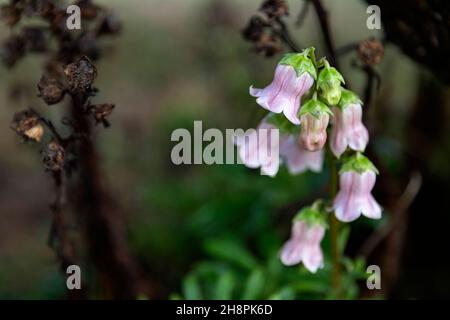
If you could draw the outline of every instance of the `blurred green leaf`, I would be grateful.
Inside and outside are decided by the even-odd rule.
[[[255,269],[258,265],[256,260],[251,253],[244,248],[242,246],[239,242],[231,239],[226,238],[224,239],[213,239],[205,242],[204,246],[207,253],[213,257],[218,259],[222,259],[230,262],[236,265],[249,270]]]
[[[244,290],[242,295],[242,299],[247,300],[257,299],[261,297],[262,296],[262,292],[264,288],[265,282],[265,277],[263,271],[260,269],[256,269],[248,276],[244,286]]]

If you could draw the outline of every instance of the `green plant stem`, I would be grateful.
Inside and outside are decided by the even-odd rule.
[[[333,212],[330,216],[330,244],[332,259],[332,278],[331,280],[333,288],[337,298],[340,298],[341,279],[340,260],[340,254],[338,245],[339,229],[339,222],[336,218]],[[330,158],[330,195],[331,199],[334,199],[337,193],[338,174],[337,169],[336,162],[332,155]]]

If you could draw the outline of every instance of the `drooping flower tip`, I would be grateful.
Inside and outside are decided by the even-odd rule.
[[[302,97],[312,86],[314,82],[315,72],[315,68],[310,59],[303,54],[292,54],[284,57],[277,66],[272,83],[263,89],[258,89],[250,86],[250,95],[257,97],[257,103],[262,107],[274,113],[283,113],[289,121],[297,125],[301,123],[298,117]]]
[[[278,129],[273,125],[264,120],[263,120],[257,128],[256,130],[249,129],[243,136],[236,137],[236,144],[238,148],[239,159],[249,168],[261,168],[261,173],[268,176],[273,177],[276,175],[279,169],[279,148],[280,138]]]
[[[280,257],[282,263],[287,266],[292,266],[302,262],[309,271],[313,273],[317,272],[318,269],[323,267],[323,254],[320,245],[325,233],[325,229],[324,226],[318,223],[317,224],[309,225],[306,221],[296,220],[293,224],[291,233],[291,237],[284,245],[281,250]]]
[[[333,107],[334,118],[332,119],[333,125],[331,134],[330,147],[334,155],[338,158],[343,154],[348,147],[355,151],[364,151],[369,141],[369,135],[368,131],[362,122],[362,106],[358,103],[353,103],[340,107]]]
[[[285,139],[280,147],[280,152],[282,157],[285,162],[287,167],[290,174],[294,175],[302,173],[308,170],[310,170],[317,173],[322,171],[323,164],[324,160],[324,154],[323,150],[312,152],[305,149],[302,144],[296,136],[290,135]]]
[[[372,219],[381,219],[382,210],[380,206],[373,197],[371,193],[376,181],[376,173],[370,169],[363,172],[349,171],[341,172],[340,177],[340,189],[334,201],[334,207],[336,218],[343,222],[350,222],[355,220],[360,217],[361,214]]]

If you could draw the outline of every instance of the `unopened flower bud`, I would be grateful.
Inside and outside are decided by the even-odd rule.
[[[40,141],[44,133],[44,129],[40,122],[39,118],[33,111],[29,110],[18,112],[14,115],[13,123],[12,121],[11,127],[17,134],[26,139],[32,140],[37,142],[41,142]]]
[[[300,139],[305,149],[312,152],[320,150],[324,147],[327,139],[327,129],[329,122],[330,116],[332,113],[328,107],[323,103],[315,99],[311,99],[302,106],[300,113],[301,128]]]
[[[321,97],[330,105],[337,105],[341,97],[341,84],[345,84],[344,78],[342,76],[334,67],[330,67],[327,62],[324,68],[319,74],[317,82],[320,90]]]
[[[89,58],[84,56],[77,61],[68,65],[64,69],[64,73],[70,86],[72,92],[84,92],[90,89],[97,75],[97,71],[95,67],[91,62]]]
[[[45,75],[43,75],[40,80],[38,84],[39,95],[48,105],[52,105],[58,103],[63,99],[65,92],[64,86],[60,82],[53,78]]]
[[[55,141],[50,141],[45,147],[42,151],[42,160],[46,169],[53,171],[59,171],[63,169],[65,160],[65,150],[60,144]]]

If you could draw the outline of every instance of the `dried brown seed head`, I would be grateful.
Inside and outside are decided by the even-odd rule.
[[[108,123],[107,117],[112,113],[115,106],[114,104],[100,104],[98,105],[94,105],[90,107],[90,109],[93,115],[96,122],[96,124],[101,123],[106,127],[110,126],[109,125],[109,121]]]
[[[43,28],[35,27],[27,27],[23,29],[22,33],[24,41],[25,41],[26,49],[27,50],[31,52],[45,52],[47,48],[47,43],[44,30]]]
[[[379,64],[382,60],[384,56],[384,48],[383,44],[379,41],[375,39],[370,39],[361,42],[358,46],[357,50],[359,59],[365,64],[373,66]]]
[[[40,80],[38,84],[39,96],[49,105],[59,103],[63,99],[65,92],[64,86],[54,78],[43,75]]]
[[[65,150],[60,144],[55,141],[51,141],[46,145],[42,151],[42,160],[44,165],[46,169],[53,171],[60,171],[63,169],[65,161]]]
[[[30,0],[32,1],[27,1],[24,5],[24,10],[26,15],[30,17],[35,16],[48,17],[46,16],[50,15],[55,6],[51,1],[52,0]]]
[[[5,23],[7,26],[11,27],[15,25],[16,23],[20,21],[22,11],[16,6],[12,4],[8,4],[6,5],[2,5],[0,8],[0,14],[1,18]]]
[[[15,65],[19,59],[23,57],[25,53],[26,44],[24,40],[21,36],[17,36],[13,35],[5,41],[2,45],[0,49],[0,56],[3,62],[6,66],[11,67]]]
[[[99,6],[95,5],[91,0],[78,0],[75,4],[80,7],[82,19],[91,20],[95,19],[103,9]]]
[[[274,18],[275,17],[280,18],[289,14],[289,11],[288,6],[285,0],[268,0],[264,1],[260,9],[263,12],[270,18]]]
[[[84,56],[77,61],[68,65],[64,69],[64,73],[70,86],[71,92],[85,92],[90,90],[93,83],[95,79],[97,74],[97,70],[88,57]]]
[[[247,40],[253,42],[259,41],[264,32],[265,26],[266,28],[266,23],[261,17],[257,16],[252,16],[247,25],[242,31],[242,36]]]
[[[11,125],[11,128],[16,131],[18,135],[28,140],[32,140],[40,143],[42,137],[44,133],[44,129],[40,122],[39,118],[33,111],[29,110],[25,110],[20,112],[15,113],[13,121]]]
[[[98,35],[105,35],[116,34],[120,32],[122,28],[122,25],[118,17],[112,14],[107,14],[109,15],[104,16],[98,28]]]
[[[263,34],[258,42],[255,43],[255,47],[254,48],[257,53],[260,54],[264,55],[266,57],[270,57],[282,51],[282,45],[279,39],[270,34]]]

